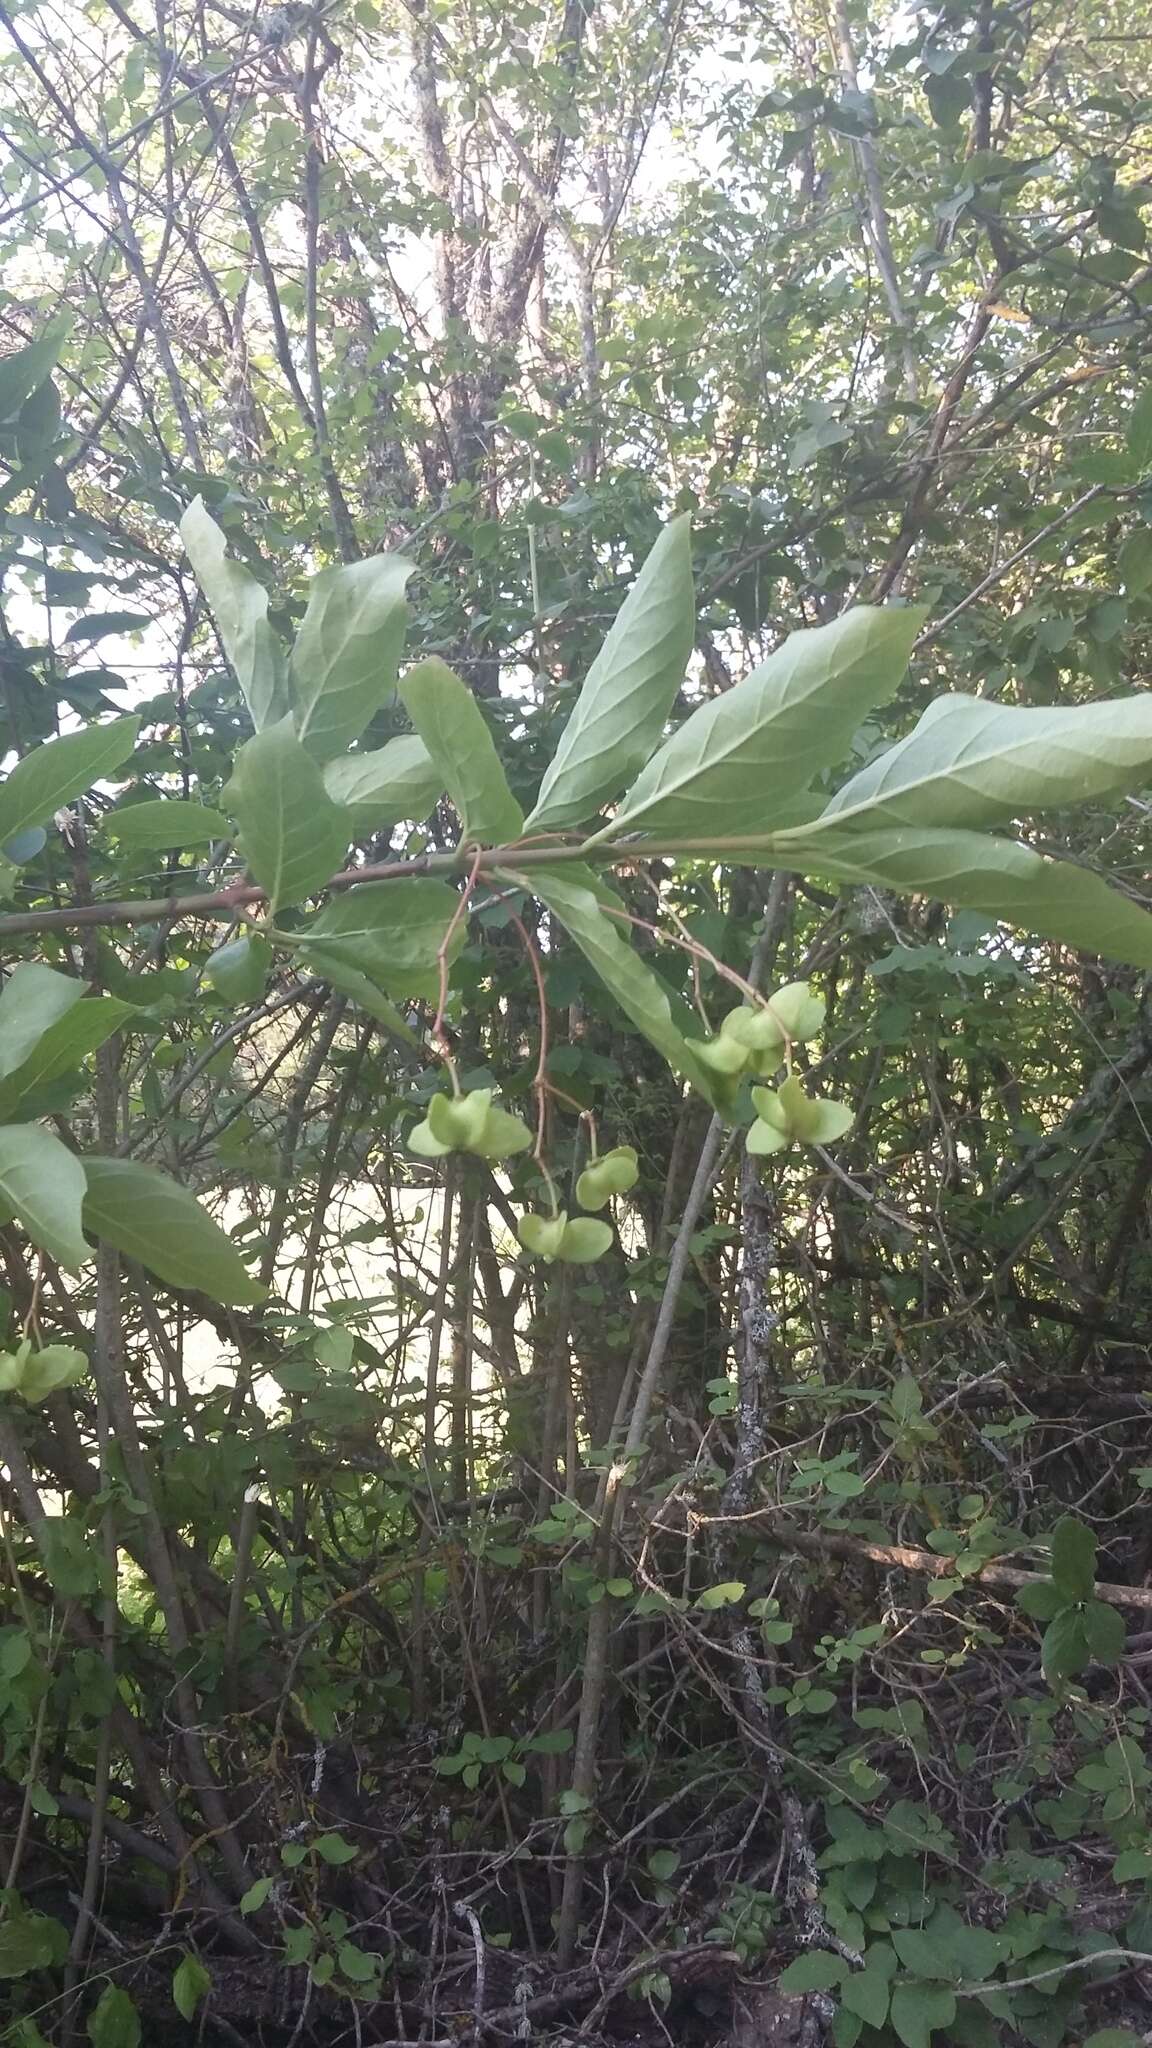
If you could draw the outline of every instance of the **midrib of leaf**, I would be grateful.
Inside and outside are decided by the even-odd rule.
[[[827,810],[809,824],[783,829],[773,837],[785,841],[800,837],[806,838],[825,827],[844,825],[876,811],[878,824],[923,828],[923,820],[903,818],[886,809],[901,797],[930,791],[935,787],[959,782],[965,789],[971,787],[967,777],[989,767],[999,766],[1007,772],[1041,742],[1047,750],[1068,757],[1070,775],[1078,773],[1085,751],[1090,751],[1090,734],[1077,744],[1060,734],[1028,741],[1023,738],[993,747],[976,734],[961,746],[949,764],[889,786],[879,781],[868,795],[852,806]],[[1011,799],[975,787],[970,793],[984,801],[1010,805]],[[1106,792],[1093,788],[1086,797],[1067,796],[1067,803],[1090,800],[1091,795]],[[1030,808],[1027,796],[1017,799],[1017,809],[1025,812]],[[1143,761],[1144,756],[1132,766],[1132,779],[1137,781]],[[1037,798],[1036,803],[1047,808],[1057,800]],[[954,829],[973,829],[956,820]],[[940,829],[949,829],[949,821],[940,820]]]
[[[695,803],[707,811],[720,800],[715,793],[694,794],[691,784],[732,766],[745,766],[750,776],[766,765],[770,776],[773,763],[764,763],[753,750],[772,741],[773,729],[783,719],[799,719],[834,680],[848,692],[859,673],[877,661],[882,651],[869,642],[847,663],[837,665],[834,641],[816,665],[810,640],[798,633],[767,660],[774,672],[758,683],[755,672],[717,703],[737,708],[760,692],[771,692],[771,700],[749,724],[737,725],[734,708],[731,731],[720,728],[720,746],[715,746],[716,720],[704,720],[695,735],[692,730],[698,711],[665,744],[666,751],[680,745],[693,748],[668,778],[644,792],[634,804],[626,793],[614,818],[584,843],[586,850],[636,826],[648,813],[672,801]],[[789,767],[794,754],[780,762],[776,788],[770,779],[764,791],[766,800],[790,786]],[[641,774],[639,785],[660,765],[658,753]],[[803,682],[805,670],[815,669],[809,682]],[[899,671],[891,678],[890,688],[899,680]],[[878,688],[874,702],[885,692]]]

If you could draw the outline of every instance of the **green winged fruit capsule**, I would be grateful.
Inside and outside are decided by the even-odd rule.
[[[527,1124],[519,1117],[498,1107],[489,1107],[478,1138],[465,1148],[484,1158],[501,1160],[532,1146],[533,1134]]]
[[[559,1257],[567,1222],[567,1216],[563,1212],[551,1218],[532,1213],[524,1215],[516,1228],[520,1242],[529,1253],[550,1263]]]
[[[759,1054],[782,1051],[786,1041],[785,1029],[771,1007],[755,1007],[743,1005],[727,1013],[720,1028],[722,1038],[731,1040],[745,1047],[748,1052]]]
[[[54,1391],[74,1384],[86,1374],[89,1365],[85,1353],[73,1346],[51,1345],[33,1353],[23,1367],[17,1390],[25,1401],[34,1403],[43,1400]]]
[[[579,1176],[576,1187],[577,1198],[584,1209],[598,1209],[604,1207],[612,1196],[628,1192],[636,1183],[638,1176],[638,1160],[635,1148],[628,1146],[619,1146],[593,1160]]]
[[[613,1234],[610,1224],[596,1219],[584,1217],[567,1221],[561,1245],[560,1257],[563,1262],[580,1264],[593,1262],[604,1256],[612,1244]]]
[[[798,982],[781,987],[769,999],[769,1008],[789,1040],[796,1043],[806,1042],[817,1035],[824,1023],[826,1004],[823,998],[814,994],[807,982]]]
[[[740,1074],[748,1063],[748,1048],[734,1037],[722,1033],[706,1041],[691,1041],[693,1052],[708,1068],[723,1078],[730,1078]]]
[[[418,1157],[439,1158],[453,1151],[463,1151],[487,1158],[502,1159],[524,1149],[532,1143],[532,1135],[527,1125],[519,1118],[493,1105],[491,1089],[481,1089],[458,1096],[436,1095],[429,1102],[427,1118],[411,1130],[407,1148]]]
[[[854,1120],[853,1112],[844,1104],[810,1098],[805,1092],[800,1077],[793,1075],[776,1090],[755,1087],[751,1092],[758,1119],[747,1139],[748,1149],[755,1155],[768,1155],[794,1143],[826,1144],[845,1134]]]
[[[530,1214],[523,1217],[518,1227],[518,1235],[525,1250],[549,1263],[555,1262],[580,1264],[591,1263],[603,1256],[613,1242],[612,1228],[606,1223],[589,1217],[569,1219],[565,1211],[551,1217]]]

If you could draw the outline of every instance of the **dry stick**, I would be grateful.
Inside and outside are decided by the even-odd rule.
[[[318,344],[318,297],[321,153],[316,120],[316,94],[324,74],[316,62],[318,37],[314,19],[307,38],[305,63],[299,98],[305,144],[304,189],[305,239],[305,343],[315,447],[329,493],[329,503],[340,554],[345,564],[357,560],[361,554],[343,491],[331,488],[335,476],[324,396]]]
[[[433,1317],[428,1336],[423,1435],[423,1460],[431,1501],[434,1497],[437,1452],[436,1435],[439,1362],[450,1280],[452,1245],[452,1219],[458,1169],[456,1155],[449,1155],[445,1163],[442,1191],[439,1261]],[[413,1721],[422,1725],[427,1715],[425,1576],[422,1568],[414,1573],[412,1584],[412,1625]],[[421,1517],[419,1554],[427,1553],[434,1539],[431,1514]]]
[[[851,1535],[827,1532],[813,1533],[798,1530],[784,1518],[777,1519],[775,1510],[753,1511],[744,1519],[757,1525],[767,1540],[787,1550],[816,1558],[836,1556],[852,1560],[867,1558],[882,1565],[938,1577],[951,1577],[955,1560],[912,1546],[875,1544]],[[965,1585],[979,1582],[1021,1586],[1051,1583],[1049,1575],[992,1561],[965,1579]],[[1152,1612],[1152,1588],[1129,1586],[1111,1582],[1095,1582],[1092,1597],[1111,1605],[1128,1606]]]
[[[612,1468],[601,1518],[597,1549],[600,1564],[605,1567],[610,1556],[621,1480],[630,1474],[632,1463],[642,1451],[648,1420],[665,1361],[699,1216],[727,1155],[722,1118],[713,1115],[704,1138],[693,1182],[674,1242],[659,1311],[637,1388],[625,1442],[618,1463]],[[594,1799],[600,1718],[607,1677],[612,1602],[603,1599],[591,1609],[586,1639],[583,1681],[573,1758],[572,1793],[590,1805]],[[583,1857],[577,1853],[567,1858],[557,1933],[557,1960],[560,1970],[570,1968],[579,1933],[583,1880]]]
[[[85,1867],[77,1915],[69,1948],[64,1987],[62,2038],[66,2048],[75,2037],[78,2012],[76,1999],[94,1918],[101,1876],[111,1776],[112,1722],[105,1714],[98,1735]],[[101,1659],[110,1694],[116,1690],[118,1548],[115,1523],[115,1499],[105,1500],[101,1520],[104,1584],[101,1629]],[[106,1358],[113,1356],[119,1317],[121,1276],[119,1255],[112,1247],[99,1243],[96,1256],[95,1352]],[[102,1388],[97,1395],[97,1430],[101,1489],[107,1493],[113,1476],[109,1458],[111,1440],[109,1406]],[[101,1144],[110,1149],[116,1138],[115,1074],[118,1060],[108,1062],[114,1083],[98,1102]]]
[[[288,1213],[294,1189],[293,1178],[296,1151],[309,1098],[320,1076],[347,1004],[343,996],[333,994],[325,1010],[316,1041],[300,1071],[289,1100],[278,1167],[278,1180],[269,1223],[268,1236],[260,1270],[261,1283],[268,1286],[273,1278],[287,1225]]]
[[[1108,486],[1097,485],[1088,490],[1023,543],[992,570],[955,606],[941,619],[923,632],[917,640],[913,651],[918,652],[936,640],[957,617],[1003,579],[1020,562],[1088,505],[1107,492]]]
[[[871,135],[865,134],[853,139],[850,146],[860,165],[867,199],[869,236],[894,325],[899,333],[907,394],[914,400],[918,395],[917,370],[908,315],[902,296],[892,248],[883,190]],[[854,47],[845,0],[837,0],[835,16],[840,71],[844,87],[858,96],[859,82]]]

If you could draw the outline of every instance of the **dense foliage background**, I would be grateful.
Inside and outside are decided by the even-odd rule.
[[[133,711],[141,739],[41,830],[5,841],[3,967],[46,966],[118,1003],[115,1033],[40,1076],[32,1110],[64,1145],[160,1167],[219,1217],[254,1282],[249,1302],[157,1208],[166,1272],[108,1246],[71,1274],[10,1206],[1,1232],[3,1342],[80,1350],[82,1376],[0,1393],[0,2038],[15,2045],[550,2041],[1125,2044],[1150,2024],[1151,1021],[1141,971],[888,887],[664,852],[618,869],[639,953],[714,1024],[735,998],[724,969],[768,987],[810,976],[827,1023],[800,1058],[856,1117],[840,1144],[757,1160],[659,1058],[540,899],[494,885],[469,904],[449,987],[390,987],[405,1016],[287,950],[205,971],[249,901],[220,807],[251,718],[177,529],[200,496],[290,634],[316,571],[400,550],[410,565],[408,654],[444,656],[466,680],[526,809],[605,631],[669,516],[693,515],[697,641],[675,717],[731,689],[790,631],[888,600],[925,608],[906,681],[855,733],[850,768],[955,689],[1012,707],[1074,706],[1145,691],[1152,613],[1152,267],[1146,257],[1152,67],[1144,18],[1085,0],[900,9],[712,0],[225,5],[222,0],[0,5],[1,747],[34,764],[45,740]],[[443,1081],[440,1051],[534,1125],[565,1207],[595,1133],[639,1156],[607,1255],[586,1266],[528,1260],[514,1224],[549,1195],[537,1158],[414,1157],[407,1140]],[[1026,822],[1022,836],[1142,895],[1149,806],[1138,790]],[[358,861],[382,865],[456,843],[451,810],[361,814]],[[146,806],[192,799],[212,816],[175,846]],[[1067,1608],[1110,1611],[1067,1650],[1050,1635]],[[405,704],[389,699],[365,744],[406,734]]]

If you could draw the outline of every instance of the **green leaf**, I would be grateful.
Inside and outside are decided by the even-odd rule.
[[[15,419],[27,398],[41,386],[53,371],[72,324],[70,318],[62,318],[52,322],[34,342],[0,359],[0,420]]]
[[[257,732],[286,717],[290,707],[285,667],[281,646],[268,620],[268,594],[242,565],[228,556],[225,536],[197,497],[180,520],[180,531],[201,589],[214,616],[227,659],[233,668]]]
[[[1121,548],[1118,565],[1120,576],[1126,592],[1130,596],[1141,594],[1152,585],[1152,529],[1143,525],[1132,532]]]
[[[34,1124],[0,1125],[0,1197],[19,1219],[31,1238],[64,1266],[76,1270],[91,1257],[81,1230],[85,1180],[83,1164],[54,1135]]]
[[[879,1969],[865,1967],[848,1975],[839,1986],[840,2004],[871,2026],[878,2028],[883,2025],[888,2015],[890,1995],[890,1983],[888,1977]]]
[[[89,1533],[76,1518],[62,1515],[45,1517],[37,1530],[37,1542],[42,1554],[46,1574],[52,1586],[66,1599],[84,1599],[99,1588],[101,1576],[101,1559],[99,1550],[93,1546]]]
[[[923,614],[913,609],[859,607],[827,625],[792,633],[782,648],[733,689],[701,706],[659,751],[623,799],[609,829],[613,835],[635,830],[700,838],[772,831],[815,809],[800,795],[815,774],[842,758],[867,710],[892,695],[904,672]]]
[[[51,1924],[45,1915],[28,1915],[6,1919],[0,1926],[0,1980],[13,1979],[50,1966],[54,1958],[54,1944],[51,1937]]]
[[[263,994],[272,957],[272,949],[267,940],[257,933],[233,940],[215,950],[205,964],[205,975],[224,1000],[239,1007],[259,1002]]]
[[[555,831],[581,825],[603,807],[645,763],[659,740],[683,679],[694,641],[695,623],[690,523],[686,514],[669,522],[651,550],[587,675],[525,828],[528,832]]]
[[[331,954],[327,954],[320,970],[323,979],[334,989],[343,994],[373,1017],[405,1044],[415,1049],[421,1042],[395,1005],[367,976]]]
[[[149,615],[130,611],[109,611],[105,612],[87,612],[70,626],[64,637],[64,644],[69,646],[90,645],[104,638],[140,632],[151,623]]]
[[[446,787],[422,740],[414,735],[401,735],[378,750],[356,754],[326,764],[323,781],[332,800],[352,813],[355,829],[362,834],[385,829],[401,820],[421,821],[429,815]]]
[[[87,2032],[93,2048],[138,2048],[141,2040],[141,2025],[135,2004],[129,1995],[119,1986],[107,1984],[88,2019]]]
[[[87,1185],[83,1219],[90,1230],[172,1286],[200,1290],[225,1304],[250,1304],[263,1299],[266,1290],[252,1277],[229,1239],[190,1191],[159,1171],[132,1160],[90,1157],[81,1162]]]
[[[172,1997],[177,2010],[186,2021],[191,2021],[200,2002],[212,1989],[211,1977],[198,1957],[191,1953],[186,1953],[174,1972],[172,1982]]]
[[[85,996],[84,982],[60,974],[38,963],[23,963],[14,968],[0,994],[0,1078],[10,1075],[25,1062],[49,1028],[68,1013]]]
[[[267,894],[271,910],[298,903],[321,888],[339,866],[350,838],[347,817],[328,795],[319,768],[298,740],[289,719],[262,730],[241,748],[222,799],[239,827],[243,853],[251,872]]]
[[[74,1072],[83,1060],[136,1014],[132,1005],[116,998],[85,996],[45,1030],[26,1060],[0,1082],[0,1121],[16,1117],[25,1099],[36,1094],[64,1075]],[[83,995],[83,984],[71,983],[79,988]]]
[[[747,1589],[745,1582],[721,1582],[708,1587],[697,1596],[695,1603],[696,1608],[705,1611],[713,1611],[738,1602],[743,1598]]]
[[[394,995],[417,995],[435,1001],[439,984],[438,955],[459,908],[459,895],[447,884],[426,876],[393,882],[367,883],[334,896],[299,934],[299,952],[313,971],[326,978],[334,967],[344,967],[371,978]],[[466,919],[460,917],[446,946],[449,964],[466,941]]]
[[[409,670],[399,683],[400,693],[411,720],[458,814],[462,841],[499,846],[517,840],[523,829],[523,812],[509,789],[492,735],[471,691],[441,660],[432,657]]]
[[[919,1977],[952,1980],[963,1974],[955,1965],[944,1941],[931,1932],[916,1928],[894,1930],[891,1939],[900,1961],[904,1967]]]
[[[1126,435],[1127,450],[1142,473],[1152,466],[1152,385],[1148,385],[1136,401],[1129,418]]]
[[[1042,1663],[1045,1676],[1049,1681],[1070,1678],[1084,1669],[1091,1659],[1091,1655],[1080,1608],[1073,1605],[1062,1608],[1047,1627],[1041,1645]]]
[[[396,555],[382,554],[322,571],[312,582],[306,611],[298,631],[289,667],[297,732],[310,754],[321,763],[334,759],[354,743],[394,691],[406,624],[405,588],[415,564]]]
[[[1047,1623],[1068,1604],[1066,1598],[1050,1580],[1028,1583],[1015,1594],[1015,1604],[1033,1619]]]
[[[1028,932],[1133,965],[1152,967],[1152,916],[1089,870],[1042,856],[1017,843],[970,831],[904,827],[865,832],[828,827],[776,834],[757,849],[765,861],[798,872],[894,889],[904,894],[921,894],[964,908],[979,910]]]
[[[951,826],[975,829],[1009,822],[1021,814],[1085,802],[1113,791],[1142,786],[1152,763],[1152,699],[1145,695],[1068,708],[1021,708],[961,695],[946,695],[933,700],[910,735],[866,766],[837,792],[822,817],[869,830],[882,826]]]
[[[1051,1575],[1054,1584],[1067,1602],[1089,1601],[1094,1589],[1097,1542],[1093,1531],[1072,1516],[1064,1515],[1057,1523],[1053,1532],[1051,1548]]]
[[[650,1875],[659,1882],[667,1882],[674,1876],[680,1865],[681,1858],[678,1852],[669,1848],[653,1850],[647,1858],[647,1869]]]
[[[330,1865],[337,1866],[353,1861],[358,1852],[356,1846],[348,1842],[337,1833],[327,1833],[317,1838],[312,1845],[314,1851],[322,1860]]]
[[[263,1906],[271,1892],[275,1881],[273,1877],[263,1877],[256,1880],[243,1895],[239,1903],[240,1912],[245,1916],[259,1910]]]
[[[609,892],[588,886],[582,874],[537,871],[522,885],[535,893],[556,916],[599,975],[626,1016],[659,1051],[675,1071],[692,1081],[710,1101],[712,1097],[712,1081],[674,1022],[668,990],[624,938],[625,925],[620,924],[601,907],[601,899],[616,902]]]
[[[1095,2031],[1083,2041],[1083,2048],[1141,2048],[1146,2036],[1126,2027],[1106,2027]]]
[[[78,732],[61,736],[33,749],[19,761],[0,787],[0,845],[5,845],[31,827],[47,823],[61,807],[90,789],[95,782],[114,773],[132,752],[141,720],[134,716],[86,727]]]
[[[777,1980],[779,1990],[793,1995],[835,1989],[843,1983],[848,1974],[848,1966],[843,1959],[827,1951],[813,1949],[799,1956],[783,1971]]]
[[[380,1973],[383,1958],[377,1953],[365,1952],[349,1942],[343,1942],[339,1948],[337,1958],[342,1975],[353,1983],[368,1983]]]
[[[1085,1637],[1093,1658],[1097,1663],[1108,1666],[1116,1664],[1123,1654],[1126,1636],[1125,1624],[1122,1616],[1115,1608],[1101,1601],[1089,1600],[1084,1605],[1082,1615]]]
[[[229,823],[220,812],[197,803],[160,798],[126,806],[106,814],[101,824],[102,833],[116,840],[125,852],[135,853],[159,849],[177,849],[208,844],[215,840],[227,840],[232,836]]]
[[[913,1982],[897,1984],[891,1994],[890,2024],[905,2048],[928,2048],[932,2032],[951,2025],[956,2013],[956,1999],[953,1992],[940,1985]]]

